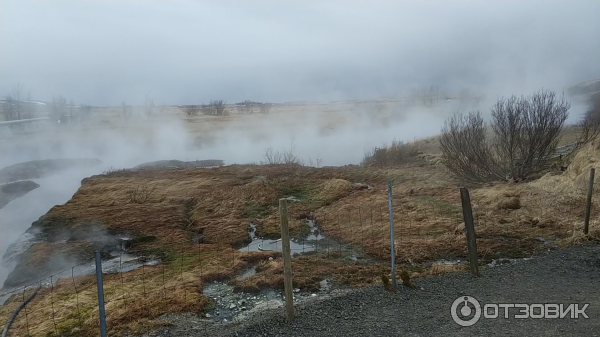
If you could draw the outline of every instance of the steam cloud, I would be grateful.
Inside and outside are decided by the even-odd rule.
[[[245,118],[209,135],[212,141],[198,148],[191,126],[174,116],[159,123],[119,127],[119,119],[111,121],[115,127],[94,129],[84,132],[58,133],[51,139],[2,146],[1,167],[33,159],[93,157],[103,160],[103,166],[94,169],[74,170],[36,181],[42,187],[0,209],[0,254],[39,217],[54,205],[66,202],[79,187],[81,179],[112,167],[125,168],[149,161],[167,159],[222,159],[228,164],[262,161],[266,147],[283,150],[295,143],[297,155],[304,159],[322,158],[322,165],[358,164],[365,150],[396,139],[405,141],[437,134],[449,112],[482,109],[485,113],[497,95],[527,94],[542,87],[559,91],[579,81],[600,76],[600,43],[596,35],[600,29],[600,2],[570,1],[471,2],[461,1],[395,2],[312,2],[284,1],[221,2],[103,1],[91,2],[45,1],[2,1],[0,16],[1,97],[9,93],[17,82],[23,83],[35,99],[48,101],[60,93],[75,102],[96,105],[141,104],[147,93],[159,104],[197,104],[223,98],[231,103],[247,99],[271,102],[365,99],[407,94],[412,89],[434,85],[451,92],[466,89],[485,98],[480,104],[451,103],[433,108],[387,105],[391,118],[386,121],[372,118],[372,109],[366,106],[349,109],[344,123],[324,125],[329,113],[325,108],[288,115],[275,113],[256,126],[251,118]],[[573,106],[571,122],[578,118],[583,107]],[[11,267],[0,267],[0,285]]]

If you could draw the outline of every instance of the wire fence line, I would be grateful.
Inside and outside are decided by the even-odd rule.
[[[196,334],[209,336],[213,328],[225,325],[242,325],[247,318],[265,315],[273,309],[283,308],[285,302],[281,236],[263,237],[255,224],[247,224],[248,238],[241,247],[233,247],[222,239],[240,234],[225,230],[213,243],[175,242],[149,250],[128,249],[124,244],[122,251],[106,253],[102,260],[103,305],[105,309],[106,327],[110,334],[116,332],[143,333],[159,326],[158,318],[170,313],[194,313],[195,317],[189,319]],[[394,239],[390,235],[390,208],[385,197],[381,196],[358,206],[341,203],[335,205],[330,211],[290,220],[294,230],[290,240],[294,303],[301,303],[328,296],[341,287],[370,284],[382,274],[391,275],[390,259],[393,240],[396,262],[404,268],[416,270],[420,262],[433,262],[423,274],[463,268],[467,265],[443,262],[445,256],[466,255],[463,214],[460,206],[423,196],[417,196],[419,207],[393,199]],[[96,265],[92,257],[82,263],[53,274],[46,278],[0,295],[5,301],[0,307],[3,330],[11,315],[19,309],[5,336],[98,336],[101,330],[98,285],[94,276]],[[509,236],[512,227],[485,226],[485,214],[474,211],[474,221],[482,231],[480,257],[488,254],[485,244],[489,237]],[[543,219],[544,209],[539,208],[539,217]],[[36,295],[29,301],[39,285]]]

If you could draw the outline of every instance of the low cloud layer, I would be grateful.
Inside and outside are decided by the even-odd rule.
[[[27,87],[35,98],[46,101],[59,94],[87,104],[117,104],[123,100],[142,102],[145,94],[150,94],[157,103],[174,104],[199,103],[218,98],[232,102],[247,99],[275,102],[379,97],[398,94],[413,87],[436,85],[452,88],[471,88],[492,95],[530,91],[543,86],[559,90],[574,82],[600,76],[600,43],[597,35],[600,30],[600,3],[595,1],[507,1],[485,2],[463,1],[300,2],[244,1],[43,1],[6,0],[0,5],[0,70],[2,78],[0,94],[6,94],[18,81]]]

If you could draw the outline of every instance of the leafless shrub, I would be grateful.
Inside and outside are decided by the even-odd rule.
[[[4,117],[6,121],[15,120],[19,120],[23,117],[24,111],[24,103],[22,100],[22,87],[20,83],[18,83],[10,94],[5,97],[5,101],[3,109]]]
[[[259,105],[260,111],[260,112],[264,114],[268,114],[271,109],[272,105],[273,104],[267,103],[262,103]]]
[[[193,105],[191,106],[185,106],[181,109],[186,113],[187,116],[196,116],[201,112],[201,108],[202,107]]]
[[[211,100],[209,104],[207,105],[202,105],[200,109],[201,112],[205,115],[221,116],[225,116],[228,115],[227,109],[226,108],[226,104],[224,100]]]
[[[294,154],[295,146],[293,142],[292,143],[289,150],[277,151],[271,147],[267,148],[266,153],[265,151],[264,157],[265,161],[261,161],[261,165],[270,165],[293,164],[298,164],[302,165],[303,161],[298,157]]]
[[[15,120],[18,119],[18,101],[10,94],[5,97],[3,108],[4,120],[9,121]]]
[[[322,163],[322,158],[319,156],[317,156],[313,162],[313,159],[309,157],[308,161],[304,164],[307,166],[312,167],[317,167],[317,168],[321,167]]]
[[[381,148],[376,147],[366,153],[363,158],[361,165],[367,166],[371,165],[384,166],[393,166],[402,164],[412,160],[420,154],[421,152],[417,143],[407,143],[394,140],[390,146],[385,146]]]
[[[254,107],[259,103],[248,100],[235,104],[238,111],[238,113],[243,114],[252,114],[254,109]]]
[[[490,141],[486,136],[487,129],[480,112],[471,113],[467,116],[456,114],[445,123],[439,140],[442,152],[442,161],[450,171],[463,180],[472,183],[482,183],[503,180],[521,181],[547,168],[549,160],[554,156],[571,105],[563,97],[557,98],[554,92],[542,90],[528,97],[512,97],[500,100],[491,108],[493,137]]]
[[[439,141],[442,152],[442,156],[441,161],[450,171],[464,180],[469,182],[480,183],[503,178],[502,172],[499,172],[497,163],[493,153],[492,147],[486,139],[486,127],[480,112],[472,112],[467,116],[457,113],[447,121],[442,129],[442,134]]]
[[[127,195],[130,203],[134,203],[141,204],[148,202],[151,196],[155,190],[154,186],[151,187],[147,185],[140,185],[135,188],[127,190]]]

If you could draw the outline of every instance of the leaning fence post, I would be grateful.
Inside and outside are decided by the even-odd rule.
[[[285,305],[288,321],[294,321],[293,293],[292,280],[292,271],[291,260],[290,245],[288,221],[287,199],[283,198],[279,200],[279,209],[281,221],[282,252],[284,263],[284,287]]]
[[[595,172],[595,168],[591,168],[590,173],[588,189],[587,193],[586,208],[585,218],[584,225],[584,234],[587,235],[589,230],[589,223],[591,211],[591,205],[593,189],[594,180]]]
[[[465,224],[469,259],[470,265],[470,270],[472,274],[476,276],[480,276],[478,265],[478,261],[476,239],[476,235],[474,227],[474,223],[471,204],[468,188],[460,188],[463,216]]]
[[[390,234],[391,260],[391,272],[392,284],[395,290],[397,287],[396,277],[395,258],[394,228],[393,225],[393,210],[392,205],[393,207],[392,196],[392,182],[388,180],[388,200],[389,212]]]
[[[98,297],[99,315],[100,323],[101,337],[106,337],[107,335],[106,326],[106,322],[104,297],[102,275],[102,270],[101,257],[100,253],[97,249],[95,252],[95,263],[96,269],[97,287]]]

